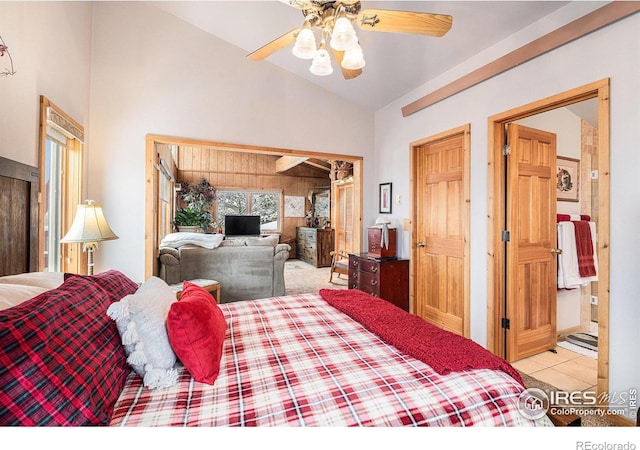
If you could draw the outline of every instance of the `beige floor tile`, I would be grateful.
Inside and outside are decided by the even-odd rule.
[[[529,374],[533,377],[539,380],[547,383],[561,390],[569,392],[585,390],[591,386],[591,384],[580,380],[564,373],[558,371],[553,368],[548,368]]]
[[[577,379],[591,385],[597,384],[597,370],[592,369],[578,363],[574,360],[570,360],[560,364],[553,366],[553,369],[564,374]]]
[[[597,373],[597,359],[595,359],[585,356],[581,356],[577,358],[570,361],[572,361],[576,363],[584,366],[592,370]]]
[[[512,366],[524,373],[530,375],[531,373],[545,369],[547,366],[539,363],[534,359],[530,358],[526,358],[512,363]]]
[[[551,367],[558,364],[574,359],[580,356],[579,354],[569,351],[560,347],[556,347],[557,353],[553,353],[549,351],[546,351],[537,355],[532,356],[531,359],[538,363],[543,365],[547,367]]]

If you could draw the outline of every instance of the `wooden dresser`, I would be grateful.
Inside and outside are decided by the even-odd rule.
[[[409,259],[403,259],[389,258],[377,259],[369,258],[367,253],[349,255],[349,288],[361,290],[369,294],[386,300],[403,309],[408,312],[409,310]]]
[[[297,258],[310,264],[316,267],[327,267],[331,265],[331,257],[330,253],[333,249],[334,245],[334,230],[330,229],[303,227],[298,227],[296,237],[296,252]]]

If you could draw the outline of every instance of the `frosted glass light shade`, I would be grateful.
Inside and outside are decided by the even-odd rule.
[[[330,75],[333,71],[331,64],[330,56],[324,45],[322,45],[317,51],[314,57],[310,70],[314,75],[323,76]]]
[[[336,21],[333,29],[330,44],[333,49],[340,51],[345,51],[358,44],[358,38],[354,29],[350,21],[345,17],[339,17]]]
[[[312,59],[316,52],[316,43],[315,36],[312,30],[308,27],[304,27],[299,33],[294,46],[291,52],[297,57],[303,59]]]
[[[361,47],[358,43],[357,45],[345,51],[341,65],[346,69],[355,70],[360,69],[365,66],[366,63],[363,56],[363,52]]]

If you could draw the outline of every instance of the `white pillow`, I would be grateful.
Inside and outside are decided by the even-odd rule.
[[[178,232],[176,233],[171,233],[165,236],[160,243],[160,247],[167,247],[178,248],[184,245],[191,244],[210,249],[218,247],[225,237],[221,234],[211,234],[187,232]]]
[[[107,314],[115,321],[122,340],[123,345],[128,356],[127,361],[134,371],[143,378],[143,385],[152,389],[171,386],[177,383],[177,372],[174,366],[177,360],[176,356],[170,344],[166,328],[166,321],[171,304],[177,300],[174,293],[162,279],[155,277],[151,277],[140,286],[136,293],[125,296],[121,301],[112,303],[107,310]]]
[[[275,247],[279,243],[280,235],[269,235],[271,236],[259,237],[247,237],[247,246],[270,246]]]
[[[48,290],[58,288],[64,281],[64,272],[28,272],[19,274],[0,277],[0,284],[16,284],[44,288]]]
[[[48,290],[48,289],[42,287],[13,284],[4,284],[0,283],[0,310],[7,309],[30,299]]]

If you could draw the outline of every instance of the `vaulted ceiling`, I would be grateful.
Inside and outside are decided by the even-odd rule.
[[[412,90],[569,3],[560,1],[369,1],[363,0],[362,9],[371,8],[436,13],[454,16],[452,28],[444,37],[432,37],[400,33],[385,33],[356,29],[366,62],[362,75],[352,80],[345,80],[335,66],[333,74],[321,78],[309,72],[310,61],[296,58],[288,47],[273,54],[265,60],[251,63],[257,65],[274,64],[364,108],[375,111]],[[300,27],[304,20],[302,12],[288,4],[287,0],[275,1],[163,1],[150,3],[175,16],[250,53],[287,32]]]

